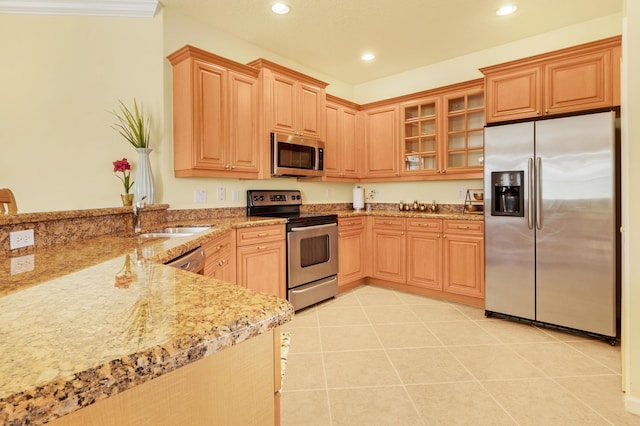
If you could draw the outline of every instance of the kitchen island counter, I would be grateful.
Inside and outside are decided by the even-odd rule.
[[[215,220],[216,228],[195,236],[149,239],[137,237],[103,236],[37,250],[25,257],[0,257],[0,274],[6,278],[0,292],[0,424],[40,424],[88,406],[274,329],[292,319],[293,310],[288,301],[246,290],[238,286],[166,266],[162,263],[234,227],[264,225],[273,221],[237,219]],[[28,262],[27,266],[16,266],[16,262]]]

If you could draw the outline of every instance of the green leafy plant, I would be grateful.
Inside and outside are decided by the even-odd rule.
[[[140,107],[134,97],[134,104],[133,113],[120,99],[120,112],[114,111],[111,112],[119,121],[111,127],[117,131],[136,148],[149,148],[150,117],[145,117],[141,104]]]

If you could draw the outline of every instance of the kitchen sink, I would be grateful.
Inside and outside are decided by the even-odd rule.
[[[182,237],[191,236],[198,233],[206,231],[213,228],[215,226],[195,226],[191,227],[168,227],[157,230],[150,232],[144,233],[139,235],[139,237],[146,238],[153,238],[176,237]]]

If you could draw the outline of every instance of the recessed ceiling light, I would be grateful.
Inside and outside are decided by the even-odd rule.
[[[289,6],[283,3],[274,3],[272,7],[272,11],[277,14],[285,14],[289,13],[290,9]]]
[[[500,16],[502,16],[509,15],[513,13],[517,10],[517,6],[515,5],[506,5],[496,10],[496,14]]]
[[[362,55],[361,58],[364,61],[370,61],[374,59],[375,59],[375,55],[372,53],[366,53]]]

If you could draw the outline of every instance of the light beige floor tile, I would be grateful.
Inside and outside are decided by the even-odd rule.
[[[329,406],[326,389],[316,391],[301,391],[283,392],[281,395],[281,426],[321,426],[330,425],[330,419]]]
[[[286,370],[283,382],[283,391],[296,390],[301,390],[326,389],[326,382],[323,364],[323,357],[321,353],[299,354],[289,353],[287,360]]]
[[[543,332],[538,328],[525,323],[520,323],[508,320],[494,318],[478,321],[477,324],[490,334],[494,336],[503,343],[524,343],[547,342],[558,341],[548,334]]]
[[[336,426],[343,425],[351,426],[392,425],[423,425],[423,424],[410,399],[402,387],[376,387],[372,388],[345,389],[341,390],[335,389],[329,390],[329,395],[332,417],[332,424]]]
[[[486,319],[484,312],[484,309],[478,307],[459,304],[452,304],[454,307],[465,315],[470,319],[475,320],[482,320]]]
[[[404,305],[404,303],[396,294],[392,292],[370,293],[357,293],[356,297],[357,297],[360,302],[361,306],[376,306],[399,305]]]
[[[555,377],[589,375],[594,375],[611,374],[611,370],[600,363],[584,355],[572,347],[564,343],[553,343],[523,344],[514,344],[510,347],[527,360],[550,376]]]
[[[602,341],[593,341],[589,342],[569,342],[568,344],[587,356],[601,363],[610,369],[614,373],[621,374],[621,349],[620,345],[614,346]]]
[[[496,344],[500,342],[497,339],[489,334],[480,327],[474,321],[465,321],[437,322],[426,323],[427,327],[441,340],[444,345],[473,345],[478,344],[482,345],[489,344]]]
[[[594,411],[578,400],[558,384],[551,379],[539,378],[533,379],[502,381],[493,381],[483,382],[483,386],[488,390],[505,410],[521,425],[577,425],[603,425],[608,423]]]
[[[452,304],[445,304],[412,305],[409,305],[409,309],[419,317],[421,321],[428,322],[455,321],[469,321],[468,317],[451,305]]]
[[[328,388],[334,388],[391,385],[399,384],[401,382],[383,350],[371,350],[369,351],[335,352],[328,352],[324,354],[324,358]]]
[[[296,353],[321,352],[320,335],[319,329],[317,328],[295,328],[288,330],[291,334],[289,353]]]
[[[507,346],[503,345],[491,345],[481,346],[477,345],[475,346],[453,346],[449,348],[450,353],[474,375],[478,380],[499,379],[512,379],[519,378],[540,377],[545,376],[543,372],[521,357]]]
[[[381,349],[382,346],[372,325],[357,325],[355,326],[327,327],[320,328],[320,333],[323,351],[341,351],[354,350],[377,349]]]
[[[364,306],[364,309],[371,323],[376,324],[408,323],[414,323],[420,321],[418,317],[414,312],[410,311],[406,305],[402,304],[403,305],[391,306]]]
[[[466,370],[446,349],[434,347],[435,348],[417,348],[391,349],[387,350],[388,355],[401,378],[403,383],[408,384],[417,384],[447,382],[455,382],[473,380],[472,376]]]
[[[423,323],[406,323],[402,324],[376,324],[374,327],[382,343],[383,347],[388,348],[402,348],[417,347],[442,346],[439,340],[427,328]]]
[[[315,307],[312,307],[295,312],[293,320],[286,324],[281,328],[284,330],[301,327],[316,327],[319,325],[318,320],[318,312]]]
[[[517,424],[476,381],[460,383],[431,384],[427,385],[408,385],[407,389],[426,425],[487,425],[496,426]]]
[[[559,378],[554,380],[582,401],[588,405],[613,424],[618,426],[629,425],[627,426],[640,425],[640,416],[634,415],[626,411],[624,404],[624,393],[621,389],[621,378],[619,375],[599,376]]]
[[[319,309],[318,316],[320,326],[336,326],[359,325],[369,324],[369,320],[364,311],[360,306],[355,306],[351,307],[332,307],[320,310]]]
[[[386,288],[381,286],[373,285],[366,284],[355,288],[351,291],[357,295],[366,294],[390,294],[394,293],[394,290]]]
[[[400,300],[407,304],[414,305],[448,305],[451,303],[446,301],[438,299],[435,299],[424,296],[414,294],[400,291],[396,291],[396,294]]]
[[[592,339],[588,337],[582,335],[571,333],[557,329],[550,328],[544,327],[538,327],[541,331],[551,336],[560,341],[567,342],[579,342],[592,341]]]
[[[350,292],[340,294],[334,298],[328,299],[324,301],[317,305],[317,308],[321,310],[321,309],[337,307],[344,307],[359,306],[360,303],[354,292],[350,291]]]

